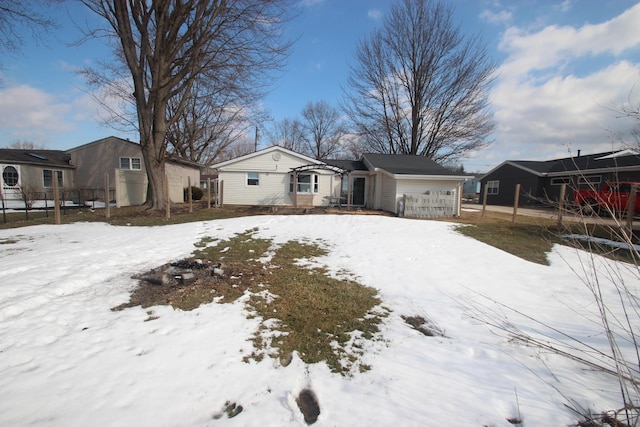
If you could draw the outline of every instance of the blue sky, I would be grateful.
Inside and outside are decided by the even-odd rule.
[[[491,89],[490,100],[497,125],[489,148],[469,155],[462,162],[468,171],[486,171],[507,159],[542,160],[566,156],[580,149],[584,154],[621,148],[620,139],[631,144],[630,130],[639,121],[621,118],[612,109],[626,102],[640,103],[640,2],[627,0],[452,0],[455,10],[454,19],[465,33],[481,35],[499,68],[499,74]],[[2,56],[0,99],[0,147],[17,140],[27,140],[51,149],[66,149],[111,135],[137,140],[135,133],[127,134],[100,124],[99,108],[87,92],[82,80],[73,70],[99,59],[109,58],[110,52],[98,39],[75,47],[69,45],[80,37],[73,22],[96,19],[75,2],[58,7],[57,14],[61,25],[44,44],[26,38],[22,54]],[[392,1],[384,0],[303,0],[297,4],[299,15],[286,27],[290,37],[297,40],[287,66],[262,104],[277,119],[297,117],[307,102],[325,101],[337,107],[348,75],[348,66],[357,43],[381,23]]]

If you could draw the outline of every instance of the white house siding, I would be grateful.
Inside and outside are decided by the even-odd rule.
[[[396,180],[392,177],[388,175],[384,174],[378,174],[379,179],[378,182],[381,183],[381,209],[390,212],[397,213],[397,204],[398,200]]]
[[[243,171],[220,171],[218,178],[219,182],[224,183],[223,192],[223,203],[234,205],[286,205],[292,203],[288,196],[288,174],[277,173],[273,172],[259,172],[259,186],[253,186],[247,185],[247,172]]]
[[[223,183],[223,203],[234,205],[256,205],[279,206],[293,205],[293,200],[289,191],[289,184],[291,169],[309,164],[304,158],[297,157],[281,150],[270,150],[266,152],[218,167],[218,180]],[[313,194],[312,202],[315,207],[328,204],[327,196],[333,194],[334,181],[333,172],[324,170],[312,170],[304,173],[315,174],[319,175],[319,192]],[[259,186],[247,185],[247,176],[248,172],[255,172],[259,174]]]
[[[236,172],[220,171],[218,181],[224,183],[223,204],[236,205],[290,206],[294,204],[289,188],[290,173],[259,172],[259,186],[247,185],[247,172],[241,171]],[[331,193],[334,186],[333,174],[328,174],[324,171],[311,171],[307,173],[319,175],[319,193],[313,193],[313,206],[322,206],[328,204],[327,196]],[[305,193],[300,193],[300,200],[304,197]]]
[[[227,166],[222,167],[221,170],[229,172],[233,171],[237,171],[245,172],[249,171],[254,172],[287,173],[293,168],[308,164],[301,159],[282,151],[271,151],[232,163]],[[274,157],[275,154],[280,154],[278,161],[276,156]]]

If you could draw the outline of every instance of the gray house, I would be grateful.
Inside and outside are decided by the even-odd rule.
[[[23,195],[28,195],[28,199],[52,199],[54,179],[58,180],[58,187],[61,189],[74,187],[75,167],[70,161],[70,155],[64,151],[50,150],[0,149],[1,193],[4,201],[23,201]]]
[[[88,192],[105,188],[105,178],[108,176],[110,196],[116,202],[116,206],[139,205],[145,203],[148,181],[140,144],[112,136],[70,149],[67,151],[76,170],[75,182],[78,189]],[[192,186],[199,186],[201,166],[185,160],[169,158],[165,165],[165,171],[169,178],[170,194],[171,201],[175,203],[184,203],[184,194],[183,189],[187,187],[190,180]]]
[[[521,191],[519,203],[523,205],[538,205],[559,201],[561,184],[567,184],[566,200],[573,200],[573,190],[578,189],[591,188],[600,189],[606,182],[621,181],[640,181],[640,154],[632,150],[620,150],[586,155],[581,155],[579,150],[576,156],[545,161],[508,160],[502,163],[490,171],[481,178],[481,195],[487,189],[487,203],[495,205],[513,205],[515,198],[516,185],[520,184]]]
[[[139,205],[145,202],[148,182],[140,145],[120,138],[111,136],[64,151],[46,150],[0,149],[0,163],[2,184],[0,191],[4,200],[22,201],[25,195],[31,200],[52,199],[54,177],[57,178],[59,188],[68,193],[64,196],[76,202],[81,202],[95,199],[115,201],[117,206]],[[190,181],[192,186],[199,186],[201,166],[195,163],[175,158],[168,158],[165,164],[165,172],[169,180],[170,200],[175,203],[184,203],[184,190]],[[108,177],[108,194],[105,198],[105,188]]]

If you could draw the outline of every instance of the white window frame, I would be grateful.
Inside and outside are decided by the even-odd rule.
[[[581,185],[597,185],[601,184],[602,180],[602,176],[598,175],[594,175],[590,176],[580,176],[578,179],[578,184]]]
[[[498,195],[499,193],[499,187],[500,181],[498,180],[494,180],[490,181],[487,181],[487,195]]]
[[[64,175],[62,170],[48,169],[43,169],[43,188],[53,188],[53,183],[54,175],[57,176],[58,182],[58,187],[61,188],[63,187],[63,177]],[[47,172],[51,173],[49,177],[45,176]],[[47,185],[47,181],[49,181],[49,185]]]
[[[257,172],[247,172],[246,177],[246,186],[259,186],[260,184],[260,174]]]
[[[569,177],[557,177],[551,179],[551,185],[556,185],[571,184],[571,178]]]
[[[139,157],[120,157],[119,160],[119,166],[120,170],[141,170],[141,158]]]
[[[319,191],[319,174],[313,174],[299,173],[298,175],[297,188],[297,194],[317,194]],[[293,184],[294,176],[293,174],[290,175],[289,192],[293,194]],[[309,182],[301,182],[300,179],[302,177],[309,177]],[[306,190],[301,191],[301,185]]]

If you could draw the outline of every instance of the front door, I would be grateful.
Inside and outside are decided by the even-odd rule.
[[[357,206],[365,206],[365,200],[366,178],[362,177],[354,177],[352,180],[352,205]]]

